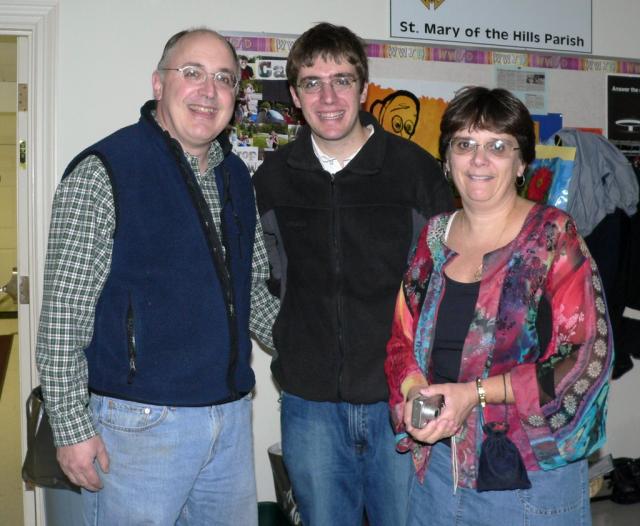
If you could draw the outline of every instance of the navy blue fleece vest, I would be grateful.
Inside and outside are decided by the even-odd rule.
[[[255,208],[250,178],[244,164],[231,153],[215,171],[223,209],[223,232],[217,232],[197,182],[177,143],[161,130],[149,113],[152,104],[148,102],[138,123],[120,130],[81,153],[67,168],[67,174],[87,155],[97,155],[107,168],[113,189],[116,218],[111,271],[97,303],[93,339],[85,351],[89,366],[89,386],[92,391],[120,398],[162,405],[206,405],[233,400],[252,389],[255,381],[250,365],[251,346],[248,329],[252,251],[255,228]],[[220,256],[223,237],[227,253],[227,264]]]

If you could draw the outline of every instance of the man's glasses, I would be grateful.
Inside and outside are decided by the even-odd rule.
[[[189,65],[176,68],[160,68],[161,71],[178,71],[188,83],[196,85],[201,85],[205,83],[208,77],[212,78],[216,86],[220,88],[232,90],[236,88],[238,84],[238,80],[233,73],[224,70],[213,73],[208,73],[203,67],[197,66]]]
[[[491,157],[500,159],[509,157],[512,151],[521,149],[508,140],[500,139],[495,139],[482,144],[472,139],[459,137],[451,139],[450,144],[451,151],[455,154],[461,156],[475,154],[479,146],[482,147],[487,155]]]
[[[324,84],[328,84],[337,92],[343,92],[348,90],[359,80],[352,75],[337,75],[325,80],[315,77],[310,77],[302,79],[296,86],[306,93],[312,94],[320,92]]]

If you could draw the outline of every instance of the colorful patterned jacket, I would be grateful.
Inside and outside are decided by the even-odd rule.
[[[519,234],[508,245],[485,255],[483,276],[474,315],[464,344],[458,382],[466,382],[510,372],[515,404],[507,404],[508,435],[518,448],[528,470],[552,469],[583,458],[600,448],[605,440],[606,405],[613,352],[609,319],[597,269],[571,217],[554,207],[535,205],[529,213]],[[399,451],[411,451],[418,476],[423,481],[431,447],[415,442],[405,431],[402,416],[405,397],[410,385],[430,377],[430,356],[438,309],[445,288],[444,267],[457,255],[443,243],[450,213],[433,217],[423,230],[415,248],[398,297],[385,367],[390,390],[390,403]],[[468,417],[462,431],[455,437],[459,486],[473,488],[476,480],[478,458],[483,436],[479,405]],[[549,343],[541,349],[536,327],[540,302],[546,302],[551,314],[551,331]],[[486,405],[484,422],[505,420],[505,405]]]

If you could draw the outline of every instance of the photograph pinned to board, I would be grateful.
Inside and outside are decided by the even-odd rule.
[[[508,90],[524,103],[528,110],[533,114],[547,114],[547,84],[546,73],[544,70],[528,68],[503,66],[496,68],[496,87]]]
[[[241,76],[236,103],[236,109],[233,123],[229,127],[229,137],[234,152],[244,161],[252,176],[266,156],[294,139],[303,121],[301,114],[292,101],[286,78],[286,60],[279,57],[240,55]]]

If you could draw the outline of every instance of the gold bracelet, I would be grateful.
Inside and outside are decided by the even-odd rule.
[[[476,378],[476,386],[479,402],[483,409],[486,405],[486,392],[483,386],[482,381],[480,377]]]

